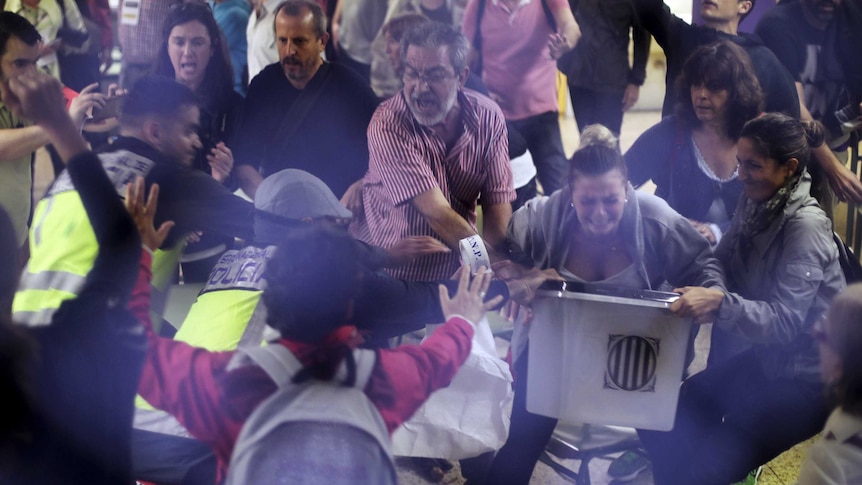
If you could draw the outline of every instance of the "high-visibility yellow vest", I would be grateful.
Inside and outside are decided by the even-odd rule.
[[[54,313],[64,301],[75,297],[83,287],[87,275],[93,266],[98,250],[95,234],[80,197],[74,187],[68,172],[64,171],[55,181],[43,199],[37,204],[30,233],[30,258],[22,275],[13,303],[13,321],[29,326],[48,325]],[[119,196],[124,194],[126,185],[140,176],[145,176],[156,163],[127,149],[98,155]]]
[[[262,345],[268,337],[276,335],[266,324],[266,309],[261,299],[264,288],[263,276],[267,261],[275,254],[276,246],[270,246],[265,248],[249,247],[224,253],[212,271],[208,280],[173,339],[212,351],[229,351],[241,347]],[[154,408],[141,397],[137,395],[136,402],[135,428],[149,431],[188,437],[188,432],[169,414]]]

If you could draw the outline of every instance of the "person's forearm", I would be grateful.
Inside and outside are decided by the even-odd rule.
[[[12,161],[27,155],[48,144],[49,142],[48,134],[40,126],[30,126],[22,128],[6,129],[0,130],[0,164],[4,161]]]
[[[441,237],[448,246],[454,250],[459,250],[459,240],[476,235],[476,231],[467,223],[467,221],[450,208],[448,208],[432,216],[426,216],[426,221],[430,224],[432,229]]]
[[[574,48],[581,36],[581,30],[569,6],[567,4],[566,6],[553,12],[554,19],[558,26],[558,31],[565,37],[569,49]]]
[[[439,188],[432,188],[412,199],[411,203],[419,212],[435,232],[452,250],[459,251],[459,240],[476,235],[476,231],[466,220],[453,210],[448,201]]]
[[[46,133],[50,143],[52,143],[63,161],[67,163],[73,157],[89,150],[88,145],[81,135],[79,127],[78,129],[69,117],[47,124],[41,125]]]
[[[255,168],[249,165],[237,165],[235,168],[235,173],[241,188],[249,198],[254,199],[258,187],[263,180],[263,178]]]
[[[506,244],[506,233],[512,214],[511,205],[507,203],[483,206],[483,238],[492,250],[492,255],[498,256],[503,259],[507,257]]]
[[[663,48],[665,47],[672,19],[672,15],[666,5],[662,0],[633,0],[633,5],[642,27],[650,33]]]
[[[804,88],[801,83],[797,82],[795,84],[800,110],[800,120],[805,121],[814,121],[812,116],[805,103],[804,92]]]
[[[646,65],[648,61],[651,41],[651,37],[648,31],[638,23],[632,28],[633,50],[633,62],[628,82],[639,86],[643,85],[646,75]]]
[[[451,317],[444,326],[438,328],[420,345],[404,345],[392,350],[379,350],[377,364],[371,380],[366,388],[366,393],[379,410],[390,433],[396,429],[414,413],[425,402],[432,392],[448,385],[470,353],[474,331],[473,326],[470,322],[460,317]],[[390,398],[397,395],[397,399]]]
[[[571,21],[566,23],[563,28],[561,33],[566,37],[568,44],[570,48],[574,48],[580,39],[581,37],[581,31],[578,24],[577,24],[572,17]]]

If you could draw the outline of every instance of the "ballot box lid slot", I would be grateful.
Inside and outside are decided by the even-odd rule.
[[[536,291],[536,296],[543,297],[583,300],[660,308],[667,308],[680,297],[675,293],[645,290],[606,285],[566,281],[547,281]]]

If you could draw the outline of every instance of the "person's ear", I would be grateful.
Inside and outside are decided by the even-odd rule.
[[[738,2],[738,9],[737,11],[740,16],[745,15],[750,12],[753,6],[752,2],[749,0],[745,0]]]
[[[795,158],[791,158],[786,162],[785,166],[788,170],[787,178],[791,177],[796,174],[799,167],[799,161]]]
[[[330,38],[330,34],[328,32],[324,32],[319,38],[319,40],[322,44],[321,43],[322,47],[325,47],[328,42]]]
[[[465,87],[466,82],[469,76],[469,67],[465,67],[461,72],[457,74],[458,82],[458,89],[461,90]]]
[[[159,146],[160,142],[164,136],[163,127],[157,120],[151,118],[144,120],[141,132],[145,142],[153,146]]]

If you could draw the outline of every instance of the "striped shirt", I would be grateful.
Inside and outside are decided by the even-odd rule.
[[[454,211],[466,220],[475,230],[477,198],[481,195],[484,206],[508,203],[515,199],[511,170],[509,165],[507,131],[502,113],[494,102],[476,92],[464,89],[457,98],[462,109],[463,132],[450,149],[431,129],[416,122],[401,93],[381,104],[368,127],[369,169],[364,178],[363,198],[365,219],[354,223],[350,230],[356,237],[376,246],[389,248],[403,238],[411,236],[430,236],[440,238],[410,201],[415,197],[434,188],[440,189]],[[389,271],[395,278],[415,281],[426,281],[449,278],[459,266],[459,253],[455,251],[417,258],[413,262]]]

